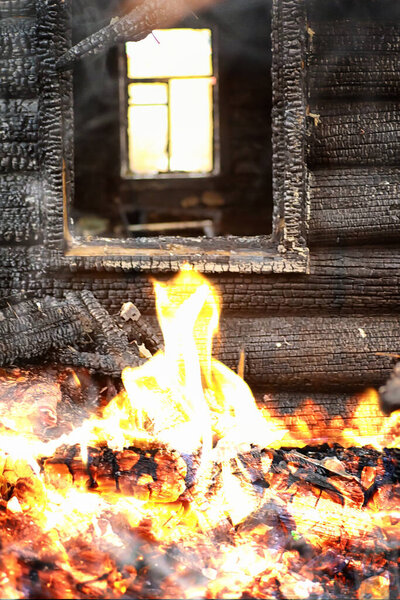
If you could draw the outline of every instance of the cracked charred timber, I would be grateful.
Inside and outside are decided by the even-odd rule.
[[[132,325],[119,318],[114,319],[89,290],[82,292],[67,292],[64,300],[57,300],[51,297],[46,297],[39,300],[29,299],[5,302],[5,306],[0,312],[0,366],[28,365],[39,361],[69,366],[84,367],[93,372],[119,377],[124,367],[140,365],[143,361],[138,347],[144,345],[148,352],[155,352],[162,346],[159,337],[150,324],[146,323],[137,309]]]
[[[153,29],[167,27],[178,22],[192,11],[184,0],[148,0],[121,18],[117,17],[107,26],[79,43],[66,52],[57,62],[57,69],[62,70],[70,69],[76,61],[85,56],[99,53],[118,43],[129,41],[139,41],[148,35]]]

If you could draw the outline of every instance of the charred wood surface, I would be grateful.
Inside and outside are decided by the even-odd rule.
[[[68,46],[71,33],[71,28],[69,20],[69,4],[56,0],[42,0],[38,5],[38,27],[37,46],[39,87],[39,116],[41,159],[40,164],[43,183],[43,194],[42,209],[45,226],[44,237],[47,248],[62,247],[64,243],[64,204],[68,177],[72,177],[68,170],[72,156],[66,158],[64,154],[68,144],[68,136],[72,135],[72,131],[65,131],[63,117],[67,118],[67,123],[71,126],[69,110],[72,100],[69,96],[70,88],[65,89],[65,80],[56,73],[55,65],[57,58]],[[49,44],[49,40],[53,40],[54,44]]]
[[[119,377],[123,368],[127,366],[138,366],[142,362],[137,345],[131,345],[125,332],[121,329],[89,291],[78,293],[68,293],[65,300],[57,300],[52,297],[46,297],[41,300],[31,299],[12,303],[4,302],[4,307],[0,312],[0,365],[29,364],[34,360],[40,359],[69,366],[84,367],[90,370]]]
[[[376,56],[372,55],[358,56],[311,56],[308,60],[308,79],[311,98],[322,97],[331,98],[350,97],[363,98],[370,97],[395,98],[400,92],[400,77],[399,73],[400,63],[400,58],[399,54],[388,55]]]
[[[120,313],[115,318],[118,324],[124,331],[130,341],[135,340],[139,346],[143,344],[148,351],[153,354],[163,348],[163,340],[155,328],[151,326],[149,322],[142,318],[142,316],[138,308],[133,303],[129,302],[123,304]]]
[[[346,430],[353,432],[358,439],[357,444],[368,445],[371,441],[371,436],[383,446],[387,444],[384,433],[389,417],[383,414],[381,404],[376,390],[365,389],[358,393],[350,390],[346,394],[343,390],[327,393],[313,391],[309,392],[295,390],[288,392],[278,390],[265,392],[265,388],[252,388],[259,408],[271,423],[288,430],[290,439],[294,446],[310,443],[321,442],[355,444],[355,439]]]
[[[8,57],[13,58],[20,56],[28,57],[34,55],[36,51],[35,43],[36,39],[36,21],[32,18],[19,18],[14,20],[9,19],[0,21],[0,54],[3,59]],[[2,12],[0,7],[0,20],[2,17]],[[2,0],[1,4],[5,4]]]
[[[393,0],[379,0],[379,3],[374,0],[337,0],[333,2],[330,0],[306,0],[308,17],[311,22],[319,21],[328,22],[334,22],[348,18],[356,18],[360,21],[378,21],[389,22],[400,18],[400,7],[397,2],[393,2]]]
[[[345,243],[354,244],[379,243],[383,245],[400,239],[400,168],[380,167],[378,168],[340,168],[328,170],[318,170],[310,172],[308,181],[310,197],[311,211],[309,235],[309,244],[340,244]]]
[[[0,58],[0,71],[1,75],[0,84],[0,98],[36,98],[38,91],[38,58],[34,55],[15,57],[6,59]]]
[[[305,52],[305,26],[306,18],[304,5],[294,2],[275,3],[272,15],[272,42],[273,52],[272,75],[272,100],[273,187],[274,207],[273,219],[276,238],[283,243],[296,246],[305,242],[307,214],[307,207],[304,183],[308,171],[304,159],[304,133],[306,117],[306,84],[304,66],[302,59]]]
[[[318,115],[318,119],[309,119],[308,162],[311,167],[328,166],[397,165],[400,158],[400,116],[398,104],[393,102],[373,102],[345,103],[334,104],[330,103],[311,105],[312,114]]]
[[[34,306],[26,306],[27,315],[16,314],[13,319],[9,316],[0,320],[0,364],[4,366],[15,364],[20,361],[28,362],[41,356],[45,356],[52,350],[75,343],[82,337],[83,327],[79,312],[73,307],[43,301],[43,306],[37,303],[35,311]]]
[[[210,282],[218,287],[222,301],[222,314],[226,316],[246,313],[250,315],[301,314],[351,314],[367,312],[377,314],[398,310],[400,306],[400,252],[397,248],[367,247],[356,247],[320,248],[311,254],[310,275],[279,274],[253,276],[248,274],[215,274],[209,276]],[[60,259],[56,272],[43,273],[42,249],[34,248],[0,247],[0,263],[2,267],[0,281],[0,296],[6,296],[24,289],[39,297],[48,294],[62,298],[65,289],[76,290],[90,289],[108,310],[115,315],[121,310],[121,301],[132,301],[143,314],[154,313],[155,309],[152,283],[146,274],[134,273],[112,270],[105,272],[102,260],[94,267],[84,262],[77,263],[76,272],[68,272]],[[168,280],[172,275],[158,273],[155,278],[163,281]]]
[[[309,94],[311,98],[325,97],[330,98],[346,97],[395,98],[398,94],[400,84],[399,77],[399,27],[397,23],[372,19],[368,21],[349,15],[347,21],[344,14],[341,19],[339,9],[338,20],[331,22],[311,22],[308,27],[308,57],[307,61]]]
[[[127,367],[133,367],[138,366],[141,362],[137,354],[131,352],[127,353],[122,350],[115,352],[110,352],[106,354],[95,351],[90,352],[88,351],[77,350],[72,347],[68,349],[63,348],[59,350],[51,355],[54,362],[62,365],[71,366],[78,368],[85,368],[91,373],[99,373],[109,375],[115,377],[120,377],[122,370]]]
[[[389,14],[387,20],[360,21],[353,18],[341,19],[337,16],[336,20],[328,22],[310,21],[309,26],[312,32],[309,36],[309,50],[314,56],[347,55],[355,55],[370,54],[376,57],[393,54],[400,52],[400,25],[395,21],[390,21]]]
[[[83,40],[64,54],[59,60],[57,65],[59,69],[67,69],[72,67],[75,62],[84,56],[96,54],[122,42],[131,41],[138,41],[144,38],[154,29],[175,24],[188,14],[189,10],[181,0],[168,1],[164,0],[148,0],[147,2],[135,8],[129,13]]]
[[[85,290],[79,293],[67,293],[66,298],[69,304],[77,309],[83,320],[89,319],[91,323],[90,342],[82,343],[74,347],[64,348],[52,357],[57,362],[77,367],[84,367],[93,372],[98,372],[119,377],[124,367],[140,365],[143,361],[140,357],[137,345],[131,345],[126,334],[98,301],[90,291]]]
[[[1,144],[0,149],[0,173],[6,173],[24,171],[34,171],[38,170],[39,164],[39,151],[37,143],[27,143],[29,142],[15,143],[6,142]]]
[[[310,419],[310,424],[318,422],[322,425],[327,424],[338,416],[347,419],[352,415],[359,404],[364,393],[358,390],[354,392],[350,390],[346,392],[339,391],[335,392],[325,392],[315,391],[312,393],[298,390],[290,391],[273,390],[266,386],[256,387],[253,386],[252,390],[259,408],[267,409],[272,416],[281,417],[291,416],[306,420],[306,416]]]
[[[0,5],[0,18],[18,17],[27,16],[33,16],[35,13],[36,4],[36,0],[1,0]]]
[[[0,242],[28,242],[39,241],[41,233],[41,227],[39,203],[41,186],[37,174],[20,173],[17,175],[6,175],[0,176],[0,209],[1,213],[0,226]]]
[[[0,129],[0,137],[1,143],[6,142],[10,143],[31,142],[37,142],[38,138],[38,117],[37,113],[38,105],[36,100],[0,100],[0,114],[1,118]]]
[[[256,384],[263,383],[278,387],[288,387],[306,389],[342,389],[356,386],[360,388],[382,384],[390,374],[393,363],[393,354],[398,352],[400,338],[399,317],[279,317],[267,319],[223,319],[219,344],[215,344],[216,356],[232,368],[237,368],[241,348],[244,348],[246,359],[245,377],[248,382]]]

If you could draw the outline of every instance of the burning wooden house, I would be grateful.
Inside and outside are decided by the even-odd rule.
[[[398,412],[383,416],[375,389],[385,383],[400,355],[399,149],[398,124],[400,5],[393,0],[143,0],[0,0],[0,364],[4,368],[0,388],[0,505],[2,597],[225,598],[398,598],[400,465]],[[397,377],[385,387],[386,409],[400,407]],[[213,359],[210,351],[220,304],[222,319]],[[236,369],[252,387],[257,405],[243,380],[227,368]],[[156,302],[166,350],[156,321]]]

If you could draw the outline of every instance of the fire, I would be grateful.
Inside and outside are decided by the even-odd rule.
[[[400,591],[396,578],[397,560],[395,552],[400,540],[400,457],[397,451],[400,431],[400,414],[385,417],[380,411],[377,393],[371,389],[361,396],[353,415],[331,417],[308,399],[295,415],[280,417],[257,403],[245,381],[212,356],[213,339],[218,331],[220,304],[217,294],[200,274],[186,268],[167,284],[155,283],[157,313],[166,346],[139,368],[123,370],[123,390],[94,415],[60,435],[49,435],[57,411],[50,383],[34,390],[47,390],[31,409],[33,415],[47,415],[45,428],[36,417],[26,418],[26,402],[10,404],[0,414],[0,563],[3,573],[0,579],[0,596],[6,598],[43,597],[62,598],[127,597],[144,598],[280,598],[339,597],[349,591],[360,599],[395,597]],[[19,373],[4,379],[6,386],[22,386]],[[72,382],[81,394],[82,380],[79,373],[69,373]]]

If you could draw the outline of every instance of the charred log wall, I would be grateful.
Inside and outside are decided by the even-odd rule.
[[[38,72],[37,49],[37,24],[34,0],[11,0],[0,2],[0,115],[1,119],[0,132],[0,206],[1,213],[0,234],[0,243],[11,242],[25,243],[40,240],[39,208],[41,189],[41,180],[39,170],[38,139],[39,132],[38,121]]]
[[[222,293],[224,322],[217,352],[234,367],[243,344],[246,351],[246,373],[253,386],[291,390],[348,391],[368,385],[380,385],[385,380],[400,349],[399,307],[400,303],[400,251],[398,247],[400,211],[398,38],[400,13],[395,0],[350,2],[308,0],[308,47],[305,59],[308,87],[309,117],[305,140],[309,175],[306,185],[310,200],[309,244],[311,248],[310,274],[259,275],[248,273],[226,274],[216,265],[211,279]],[[63,209],[56,197],[42,190],[63,187],[60,135],[48,143],[57,149],[50,162],[44,159],[41,141],[46,135],[45,111],[62,110],[57,85],[52,96],[51,80],[46,83],[45,33],[39,26],[40,20],[34,0],[0,0],[0,112],[2,117],[0,147],[0,294],[3,298],[17,292],[31,291],[37,296],[49,294],[61,298],[64,290],[90,289],[111,312],[117,312],[124,301],[133,300],[145,314],[154,315],[154,300],[148,276],[128,269],[123,260],[116,267],[100,257],[67,259],[56,249],[50,265],[43,244],[46,219],[55,212],[60,218]],[[50,243],[60,243],[62,226],[50,231]],[[58,3],[46,2],[50,17]]]
[[[309,125],[307,133],[307,156],[311,173],[309,185],[311,201],[311,216],[310,239],[317,244],[353,244],[377,242],[382,244],[398,240],[399,197],[396,189],[399,181],[399,68],[398,37],[400,13],[396,2],[335,2],[324,0],[320,3],[309,0],[308,5],[308,46],[307,59],[309,106]]]

